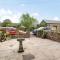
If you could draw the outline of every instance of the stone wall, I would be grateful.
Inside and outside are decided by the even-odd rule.
[[[60,33],[54,32],[48,32],[47,34],[47,38],[55,41],[59,41],[60,43]]]

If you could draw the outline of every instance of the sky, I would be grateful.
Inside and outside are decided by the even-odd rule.
[[[19,19],[23,13],[28,13],[32,16],[36,18],[39,22],[42,22],[40,21],[44,19],[53,20],[60,20],[60,0],[0,0],[0,21],[2,22],[6,19],[10,19],[12,22],[17,23],[19,22]]]

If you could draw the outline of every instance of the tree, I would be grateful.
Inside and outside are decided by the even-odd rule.
[[[40,23],[40,27],[46,27],[47,25],[47,24],[44,20]]]
[[[32,17],[27,13],[28,14],[24,14],[21,16],[21,20],[20,23],[22,27],[23,25],[26,29],[30,30],[34,25],[34,22],[35,24],[37,20],[36,19]]]
[[[8,27],[12,26],[12,23],[10,19],[5,19],[2,24],[2,27]]]
[[[0,27],[2,24],[0,20],[0,22]]]

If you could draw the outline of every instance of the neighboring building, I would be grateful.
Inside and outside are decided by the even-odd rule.
[[[41,25],[43,22],[47,24],[47,27],[51,28],[51,30],[58,32],[60,32],[60,21],[48,20],[42,20]]]

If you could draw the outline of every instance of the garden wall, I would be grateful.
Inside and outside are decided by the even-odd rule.
[[[60,42],[60,33],[54,32],[52,31],[48,32],[41,30],[42,31],[38,31],[36,36],[42,38],[46,39],[44,38],[50,39],[54,41],[56,41]]]
[[[52,40],[60,42],[60,33],[54,32],[48,32],[47,34],[47,38]]]

